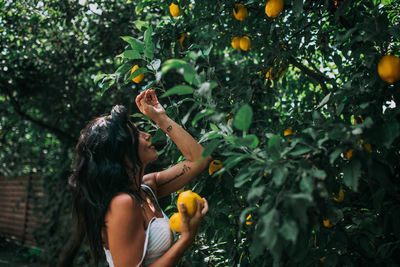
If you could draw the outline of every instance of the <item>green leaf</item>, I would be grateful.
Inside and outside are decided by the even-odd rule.
[[[135,50],[127,50],[123,52],[122,56],[123,58],[132,59],[141,59],[141,56],[139,52]]]
[[[272,159],[275,160],[275,161],[279,159],[281,154],[281,148],[280,143],[281,139],[279,135],[274,135],[276,136],[272,136],[268,141],[267,149]]]
[[[184,95],[191,94],[195,91],[194,90],[192,87],[185,85],[178,85],[170,89],[161,96],[161,98],[163,98],[172,95]]]
[[[145,31],[144,38],[144,42],[145,46],[144,55],[151,60],[153,59],[154,55],[154,47],[155,47],[151,37],[153,30],[151,26]]]
[[[219,132],[219,128],[215,125],[216,124],[210,123],[210,128],[215,132]]]
[[[308,147],[306,147],[302,145],[297,145],[295,150],[289,153],[290,155],[294,156],[298,156],[302,155],[311,151],[312,150]]]
[[[185,64],[183,67],[183,74],[185,81],[189,83],[189,84],[193,84],[193,80],[196,73],[195,69],[189,64]]]
[[[281,186],[285,181],[288,174],[288,171],[286,167],[278,167],[274,169],[273,174],[273,179],[272,179],[276,186]]]
[[[163,65],[161,71],[163,75],[169,71],[169,70],[183,67],[184,65],[189,64],[186,61],[178,59],[171,59],[166,61],[161,65]]]
[[[214,110],[209,109],[205,109],[201,111],[202,112],[197,113],[192,122],[192,126],[195,126],[199,119],[200,120],[202,118],[206,117],[214,113]]]
[[[345,185],[351,188],[352,190],[357,191],[358,189],[359,179],[361,175],[361,164],[359,160],[355,159],[348,162],[350,163],[346,165],[343,170],[344,177],[344,181]]]
[[[236,143],[240,145],[248,147],[253,149],[257,147],[259,143],[259,140],[257,136],[252,134],[246,136],[245,137],[236,139]]]
[[[125,41],[129,43],[131,45],[132,49],[140,53],[142,53],[144,50],[144,46],[143,42],[140,41],[132,37],[128,36],[122,36],[121,38]]]
[[[330,160],[330,164],[332,165],[336,159],[342,152],[342,148],[337,148],[330,154],[329,158]]]
[[[282,226],[280,227],[279,232],[282,236],[285,239],[294,243],[296,242],[299,231],[299,229],[297,223],[293,220],[287,219],[289,220],[285,220]]]
[[[251,107],[247,104],[246,104],[240,108],[234,119],[233,123],[234,125],[238,130],[247,131],[252,121],[253,112]]]
[[[100,80],[107,76],[107,74],[99,73],[101,74],[97,74],[94,78],[93,81],[94,79],[94,83],[96,83]]]
[[[147,68],[140,68],[136,70],[131,74],[130,75],[126,80],[125,83],[129,82],[129,81],[143,73],[146,73],[148,71]]]
[[[136,20],[134,23],[136,27],[139,31],[142,31],[142,28],[146,28],[148,27],[148,23],[145,21]]]
[[[221,142],[221,140],[214,140],[212,141],[206,145],[202,153],[202,156],[205,158],[212,154],[212,153],[218,146]]]

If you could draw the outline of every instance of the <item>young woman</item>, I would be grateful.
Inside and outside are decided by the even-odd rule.
[[[197,211],[193,217],[188,216],[184,205],[180,206],[182,213],[181,234],[177,242],[173,243],[174,237],[169,225],[168,218],[160,208],[157,199],[176,191],[188,183],[208,166],[210,158],[201,160],[203,147],[187,132],[167,116],[165,111],[152,90],[147,90],[137,96],[136,103],[140,111],[154,121],[172,139],[184,156],[185,160],[166,170],[144,175],[145,166],[159,157],[150,140],[150,134],[140,131],[130,120],[126,108],[122,106],[114,106],[110,115],[94,119],[83,129],[76,148],[74,172],[71,177],[74,188],[73,211],[78,233],[84,233],[89,243],[92,252],[97,263],[105,255],[110,266],[120,267],[147,266],[175,266],[194,240],[201,220],[208,213],[208,205],[206,199],[202,210],[199,201]]]

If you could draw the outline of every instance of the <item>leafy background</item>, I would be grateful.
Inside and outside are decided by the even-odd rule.
[[[70,213],[70,190],[67,182],[73,150],[80,131],[91,118],[108,113],[114,104],[125,104],[140,127],[153,135],[152,139],[160,153],[160,160],[151,166],[148,171],[158,170],[179,162],[182,158],[175,145],[151,122],[139,114],[134,103],[135,96],[142,90],[154,88],[167,108],[168,114],[205,146],[205,153],[222,162],[223,168],[211,175],[206,171],[187,187],[207,198],[210,204],[210,211],[203,223],[196,241],[181,261],[180,266],[246,266],[250,265],[275,266],[323,265],[332,266],[375,265],[396,266],[400,249],[399,168],[399,82],[389,84],[379,79],[376,66],[384,54],[400,55],[400,6],[398,1],[339,1],[323,0],[315,1],[285,0],[284,11],[274,20],[265,15],[265,1],[241,1],[249,12],[244,22],[233,18],[234,1],[177,1],[183,15],[174,19],[169,13],[170,1],[46,1],[1,1],[0,25],[1,36],[0,109],[0,173],[11,177],[29,173],[39,173],[45,178],[44,216],[50,220],[35,233],[42,250],[40,261],[49,265],[60,264],[73,234]],[[231,40],[235,37],[249,36],[252,45],[249,51],[233,50]],[[76,266],[93,265],[86,245],[82,245],[75,260]],[[160,200],[168,215],[176,211],[175,205],[177,194]],[[143,72],[145,79],[139,84],[132,83],[131,79]],[[341,189],[344,193],[343,202],[334,201]],[[141,68],[130,75],[130,70],[137,63]],[[274,79],[266,79],[265,75],[270,68]],[[179,40],[182,33],[189,34],[180,45]]]

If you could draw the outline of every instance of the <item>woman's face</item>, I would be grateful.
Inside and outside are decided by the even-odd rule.
[[[158,159],[158,154],[155,148],[150,141],[151,134],[138,130],[139,135],[138,154],[143,165],[147,165],[149,163],[154,161]]]

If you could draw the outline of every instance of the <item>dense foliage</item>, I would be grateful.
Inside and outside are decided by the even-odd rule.
[[[137,93],[148,88],[154,88],[167,108],[167,113],[206,146],[204,154],[222,162],[223,168],[211,175],[205,172],[188,187],[210,201],[210,211],[202,226],[198,239],[182,261],[182,265],[243,266],[258,264],[262,266],[357,265],[395,265],[400,246],[399,205],[400,142],[399,82],[390,84],[379,78],[377,70],[379,60],[386,54],[400,55],[400,4],[397,0],[321,1],[284,1],[283,11],[274,19],[265,14],[265,1],[240,1],[247,9],[248,15],[240,21],[233,16],[235,1],[176,1],[182,14],[171,16],[169,8],[171,1],[142,0],[128,3],[108,3],[53,1],[38,6],[31,2],[2,4],[0,25],[5,27],[2,33],[1,92],[1,104],[2,173],[14,174],[24,166],[26,171],[39,170],[48,174],[49,194],[59,198],[49,198],[48,205],[60,207],[49,213],[54,231],[60,233],[46,253],[58,253],[69,231],[68,191],[65,178],[71,150],[80,129],[92,117],[109,111],[110,107],[118,102],[129,106],[138,125],[151,133],[160,153],[160,160],[151,169],[165,168],[181,160],[181,154],[163,132],[135,111],[133,100]],[[248,36],[251,42],[249,50],[233,49],[232,38]],[[176,194],[162,201],[168,214],[175,212]],[[137,84],[130,80],[143,73],[145,79]],[[79,262],[87,262],[83,248]],[[137,64],[140,68],[131,74],[131,68]]]

